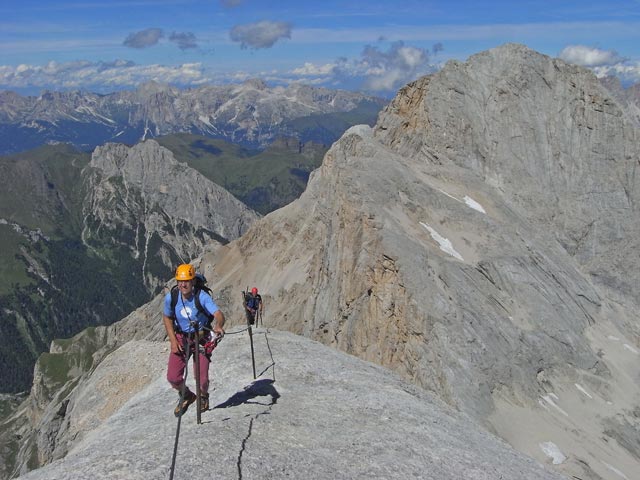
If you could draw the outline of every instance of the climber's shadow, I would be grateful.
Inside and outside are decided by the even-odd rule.
[[[274,380],[270,379],[260,379],[247,386],[243,390],[236,393],[226,401],[215,406],[213,409],[226,408],[237,406],[244,404],[256,404],[268,406],[275,405],[280,395],[273,385]],[[251,400],[257,397],[266,397],[270,396],[271,398],[270,402],[266,403],[258,401],[253,401]]]

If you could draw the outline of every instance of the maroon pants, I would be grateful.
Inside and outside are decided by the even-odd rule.
[[[185,338],[188,339],[188,336],[177,332],[176,337],[179,343],[183,347],[183,351],[176,353],[170,353],[167,372],[167,379],[172,386],[176,389],[181,389],[184,381],[184,375],[188,360],[186,357],[186,347]],[[201,352],[198,356],[199,358],[199,377],[200,390],[202,394],[207,394],[209,386],[209,375],[210,355],[206,355]],[[195,378],[195,341],[191,340],[189,347],[189,354],[193,359],[193,372]],[[205,337],[200,339],[201,344],[205,343],[209,333]]]

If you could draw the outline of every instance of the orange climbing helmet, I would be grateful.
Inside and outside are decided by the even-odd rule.
[[[194,279],[196,275],[195,270],[193,266],[189,264],[182,264],[177,267],[175,277],[176,281],[183,281],[190,280]]]
[[[255,287],[254,286],[251,290],[251,292],[253,295],[257,295],[258,293],[258,289]]]

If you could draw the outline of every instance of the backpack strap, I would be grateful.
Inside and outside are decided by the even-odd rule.
[[[177,321],[177,317],[175,313],[175,309],[177,305],[180,293],[179,293],[177,285],[174,285],[171,289],[170,294],[171,292],[171,311],[170,318],[173,318],[174,330],[178,333],[182,332]]]
[[[207,324],[207,328],[210,328],[214,317],[203,307],[200,301],[200,295],[201,291],[205,291],[208,295],[212,291],[206,287],[203,287],[199,289],[198,288],[194,291],[195,299],[195,303],[197,310],[205,315],[208,319]]]
[[[211,296],[211,289],[206,287],[202,287],[200,288],[196,288],[194,294],[196,297],[196,307],[200,313],[204,314],[205,317],[207,317],[207,324],[204,326],[210,330],[213,323],[213,316],[208,312],[206,308],[204,308],[200,302],[200,292],[205,291],[207,295]]]

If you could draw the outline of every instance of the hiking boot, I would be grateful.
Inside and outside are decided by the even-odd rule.
[[[209,410],[209,395],[208,393],[206,394],[201,394],[200,399],[200,406],[201,412],[203,412]]]
[[[194,393],[189,390],[186,391],[184,399],[180,398],[178,405],[174,408],[174,416],[179,417],[185,413],[190,405],[198,398]]]

